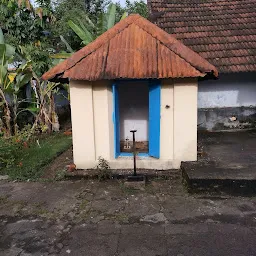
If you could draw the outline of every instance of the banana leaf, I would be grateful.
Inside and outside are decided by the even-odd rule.
[[[69,58],[72,54],[73,53],[67,53],[66,52],[62,53],[54,54],[50,55],[50,58],[55,59],[65,59]]]
[[[93,41],[93,37],[91,33],[86,29],[85,30],[80,27],[80,26],[76,24],[71,20],[70,21],[69,19],[68,24],[70,27],[79,37],[86,45]]]
[[[116,9],[116,5],[112,3],[108,6],[107,16],[106,14],[107,20],[107,30],[114,26],[115,25]]]
[[[4,44],[4,37],[2,29],[0,27],[0,44]]]
[[[67,49],[70,53],[73,53],[74,51],[65,39],[61,34],[60,37],[61,40],[65,45]]]

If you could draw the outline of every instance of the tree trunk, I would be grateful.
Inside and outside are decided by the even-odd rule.
[[[51,104],[52,115],[51,116],[52,126],[52,130],[55,131],[59,131],[60,127],[60,126],[57,113],[56,112],[55,104],[54,100],[54,96],[52,94],[50,99],[51,101],[50,105]]]
[[[9,105],[2,89],[0,87],[0,95],[4,103],[3,107],[4,111],[3,110],[4,114],[3,121],[5,125],[6,129],[5,136],[7,136],[8,137],[12,135],[11,122],[11,112],[9,106]]]
[[[14,103],[13,110],[13,118],[14,134],[17,135],[18,133],[18,129],[17,118],[17,114],[18,104],[17,106],[18,102],[18,98],[16,94],[12,95],[14,96],[13,103]]]

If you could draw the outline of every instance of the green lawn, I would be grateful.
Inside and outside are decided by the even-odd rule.
[[[71,136],[68,136],[61,133],[55,133],[50,135],[39,138],[38,139],[39,144],[35,138],[32,143],[28,143],[28,147],[24,147],[23,143],[19,143],[11,141],[7,141],[0,138],[0,175],[9,175],[10,179],[17,180],[36,180],[42,176],[44,168],[49,163],[60,154],[68,149],[72,144],[72,140]]]

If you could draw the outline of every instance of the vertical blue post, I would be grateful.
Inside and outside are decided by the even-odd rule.
[[[113,115],[114,133],[114,157],[117,158],[120,154],[120,135],[119,118],[119,103],[118,90],[118,86],[116,83],[112,85],[113,99]]]
[[[161,84],[159,80],[151,80],[149,84],[149,155],[153,157],[158,158],[160,157],[160,121],[161,93]]]

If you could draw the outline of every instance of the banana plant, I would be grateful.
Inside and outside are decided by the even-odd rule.
[[[56,54],[52,54],[49,56],[52,60],[52,66],[54,66],[58,64],[64,60],[70,57],[74,52],[74,50],[72,48],[61,34],[60,38],[61,40],[65,45],[66,47],[68,52],[61,52]]]
[[[24,86],[30,82],[33,76],[31,66],[31,61],[27,61],[20,65],[15,71],[15,72],[11,73],[12,77],[12,81],[10,85],[6,91],[12,95],[12,104],[13,120],[14,134],[16,135],[18,132],[17,117],[18,119],[19,114],[25,111],[29,111],[30,110],[26,108],[22,109],[20,108],[20,104],[24,102],[24,100],[19,100],[18,96],[21,90]]]
[[[83,45],[87,45],[93,41],[99,36],[115,25],[116,13],[116,5],[112,3],[108,6],[106,13],[102,13],[98,18],[98,19],[95,25],[88,16],[86,16],[85,25],[84,24],[81,20],[77,19],[76,21],[69,20],[68,23],[69,27],[76,33],[81,40],[81,44]],[[70,53],[62,53],[50,56],[53,58],[60,59],[65,59],[69,57],[74,52],[70,46],[65,39],[61,35],[61,41],[65,44],[67,49]],[[125,12],[122,17],[121,20],[128,16],[128,13]]]
[[[102,13],[98,19],[96,24],[95,24],[90,20],[88,16],[86,18],[86,26],[79,20],[78,19],[78,24],[71,20],[68,21],[68,24],[73,31],[77,34],[82,41],[83,46],[88,44],[94,40],[99,36],[115,25],[116,13],[116,5],[112,3],[108,6],[108,8],[106,13]],[[123,19],[129,15],[125,12],[122,17],[121,19]]]
[[[10,45],[6,44],[5,43],[3,33],[1,27],[0,30],[0,101],[0,106],[2,110],[2,113],[0,119],[2,119],[2,123],[4,124],[5,135],[10,136],[12,132],[11,127],[11,112],[10,108],[5,92],[9,87],[13,80],[13,75],[8,73],[8,64],[11,64],[13,61],[15,53],[15,48]]]
[[[88,16],[86,16],[85,25],[84,24],[81,20],[77,19],[76,22],[71,20],[67,21],[70,28],[74,31],[81,40],[81,44],[84,45],[82,46],[87,45],[93,41],[99,36],[115,25],[116,13],[116,5],[112,3],[108,6],[106,13],[102,13],[98,18],[98,19],[95,25]],[[53,65],[55,65],[68,58],[75,52],[62,35],[61,34],[60,38],[63,43],[66,47],[68,52],[62,52],[55,54],[49,55],[51,56],[49,57],[53,59]],[[121,20],[127,17],[128,13],[126,12],[122,15]]]
[[[9,65],[13,65],[16,52],[16,49],[10,45],[5,44],[3,33],[0,27],[0,90],[0,107],[2,110],[2,121],[4,124],[4,128],[6,136],[12,135],[12,129],[11,122],[13,125],[14,134],[17,134],[18,130],[17,121],[19,106],[21,102],[18,100],[18,96],[21,90],[25,85],[29,83],[32,77],[31,61],[23,61],[23,63],[19,64],[18,68],[13,68],[13,70],[9,70],[8,67]]]

